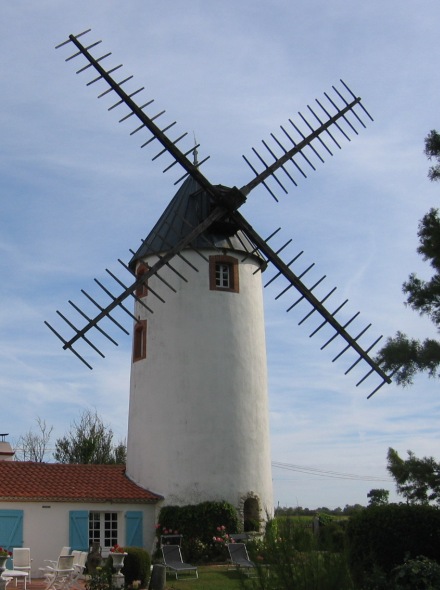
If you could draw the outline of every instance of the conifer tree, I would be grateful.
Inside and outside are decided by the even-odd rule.
[[[412,451],[407,451],[408,457],[406,460],[402,459],[396,450],[389,447],[387,457],[387,469],[394,479],[396,483],[397,493],[403,496],[409,504],[428,504],[433,501],[440,505],[440,464],[432,457],[417,458]]]
[[[432,209],[420,220],[418,229],[419,245],[417,250],[424,260],[430,264],[434,271],[431,279],[427,281],[418,278],[414,272],[403,285],[403,291],[406,296],[406,305],[423,316],[429,317],[436,329],[440,331],[440,213],[438,209]],[[393,338],[389,338],[384,346],[379,352],[376,359],[386,371],[397,371],[394,377],[397,383],[404,386],[412,384],[414,375],[423,371],[431,377],[440,377],[440,341],[429,337],[422,341],[410,337],[399,331]],[[428,177],[433,181],[440,180],[440,134],[433,129],[425,139],[425,153],[429,160],[434,160],[435,164],[428,170]]]

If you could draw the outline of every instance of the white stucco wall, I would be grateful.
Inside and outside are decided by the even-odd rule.
[[[258,261],[251,257],[242,262],[244,253],[224,252],[239,259],[239,293],[209,290],[209,265],[194,252],[185,251],[184,256],[200,269],[197,273],[176,257],[172,263],[188,280],[187,284],[167,268],[160,273],[178,290],[174,294],[154,277],[148,284],[167,300],[162,304],[150,292],[145,301],[155,310],[152,315],[137,303],[135,314],[141,319],[147,319],[147,358],[132,364],[127,452],[127,475],[138,484],[165,496],[165,503],[181,505],[209,500],[227,500],[239,508],[241,498],[254,493],[259,499],[262,510],[272,512],[273,506],[270,456],[266,350],[261,275]],[[203,251],[206,256],[220,254],[214,251]]]
[[[156,505],[133,504],[91,503],[87,504],[54,502],[31,502],[27,503],[9,502],[0,502],[1,510],[23,510],[23,547],[31,548],[32,568],[32,577],[43,577],[38,568],[46,566],[45,560],[56,560],[60,553],[61,547],[69,545],[69,511],[74,510],[83,510],[105,512],[118,512],[118,543],[123,545],[125,538],[125,522],[124,514],[128,511],[138,510],[143,512],[143,528],[144,548],[151,553],[155,535]]]

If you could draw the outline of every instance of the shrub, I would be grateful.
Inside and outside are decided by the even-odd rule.
[[[253,588],[268,590],[325,590],[352,590],[353,586],[344,552],[320,551],[317,539],[310,526],[305,526],[290,519],[275,520],[268,522],[264,539],[260,544],[255,544],[253,556],[257,567],[257,579],[253,581]]]
[[[332,519],[319,527],[319,545],[322,550],[337,551],[344,551],[346,546],[346,532],[348,520],[342,520]]]
[[[86,578],[85,586],[86,590],[110,590],[112,586],[111,578],[112,574],[111,566],[106,562],[104,566],[100,566],[96,567],[94,571],[89,575]]]
[[[141,588],[146,588],[149,580],[150,572],[151,558],[148,552],[142,548],[138,547],[126,547],[125,550],[126,554],[124,561],[124,565],[121,571],[125,578],[126,585],[131,585],[134,581],[139,580],[141,584]]]
[[[250,518],[244,521],[244,532],[250,532],[252,531],[259,532],[260,528],[260,523],[258,519],[254,519]]]
[[[355,581],[361,586],[370,587],[372,578],[382,577],[384,581],[383,588],[388,588],[387,583],[391,576],[391,571],[403,563],[405,558],[414,559],[421,554],[430,559],[435,559],[440,545],[440,510],[430,506],[420,505],[390,504],[383,506],[371,506],[352,516],[349,521],[347,528],[347,535],[350,567]],[[381,587],[375,582],[374,587]]]
[[[193,561],[198,562],[219,559],[223,559],[223,548],[220,544],[213,541],[213,537],[219,537],[218,528],[220,527],[228,533],[238,532],[238,517],[235,508],[227,502],[218,502],[208,501],[196,505],[178,506],[166,506],[161,509],[157,531],[158,542],[161,534],[178,534],[183,535],[182,546],[185,561]]]
[[[395,590],[438,590],[440,587],[440,564],[423,556],[420,556],[414,559],[408,559],[401,565],[395,568],[392,573],[392,578],[394,582]]]

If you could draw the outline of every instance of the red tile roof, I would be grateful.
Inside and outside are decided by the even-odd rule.
[[[0,501],[21,501],[88,502],[147,503],[155,503],[163,498],[139,486],[130,480],[125,473],[125,465],[96,465],[41,463],[9,461],[0,461]]]

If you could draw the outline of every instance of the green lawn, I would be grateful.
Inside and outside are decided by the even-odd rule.
[[[193,577],[189,578],[186,574],[181,574],[182,578],[176,581],[174,574],[167,574],[166,588],[174,590],[242,590],[242,585],[244,574],[237,571],[224,565],[217,566],[198,566],[199,579]]]

